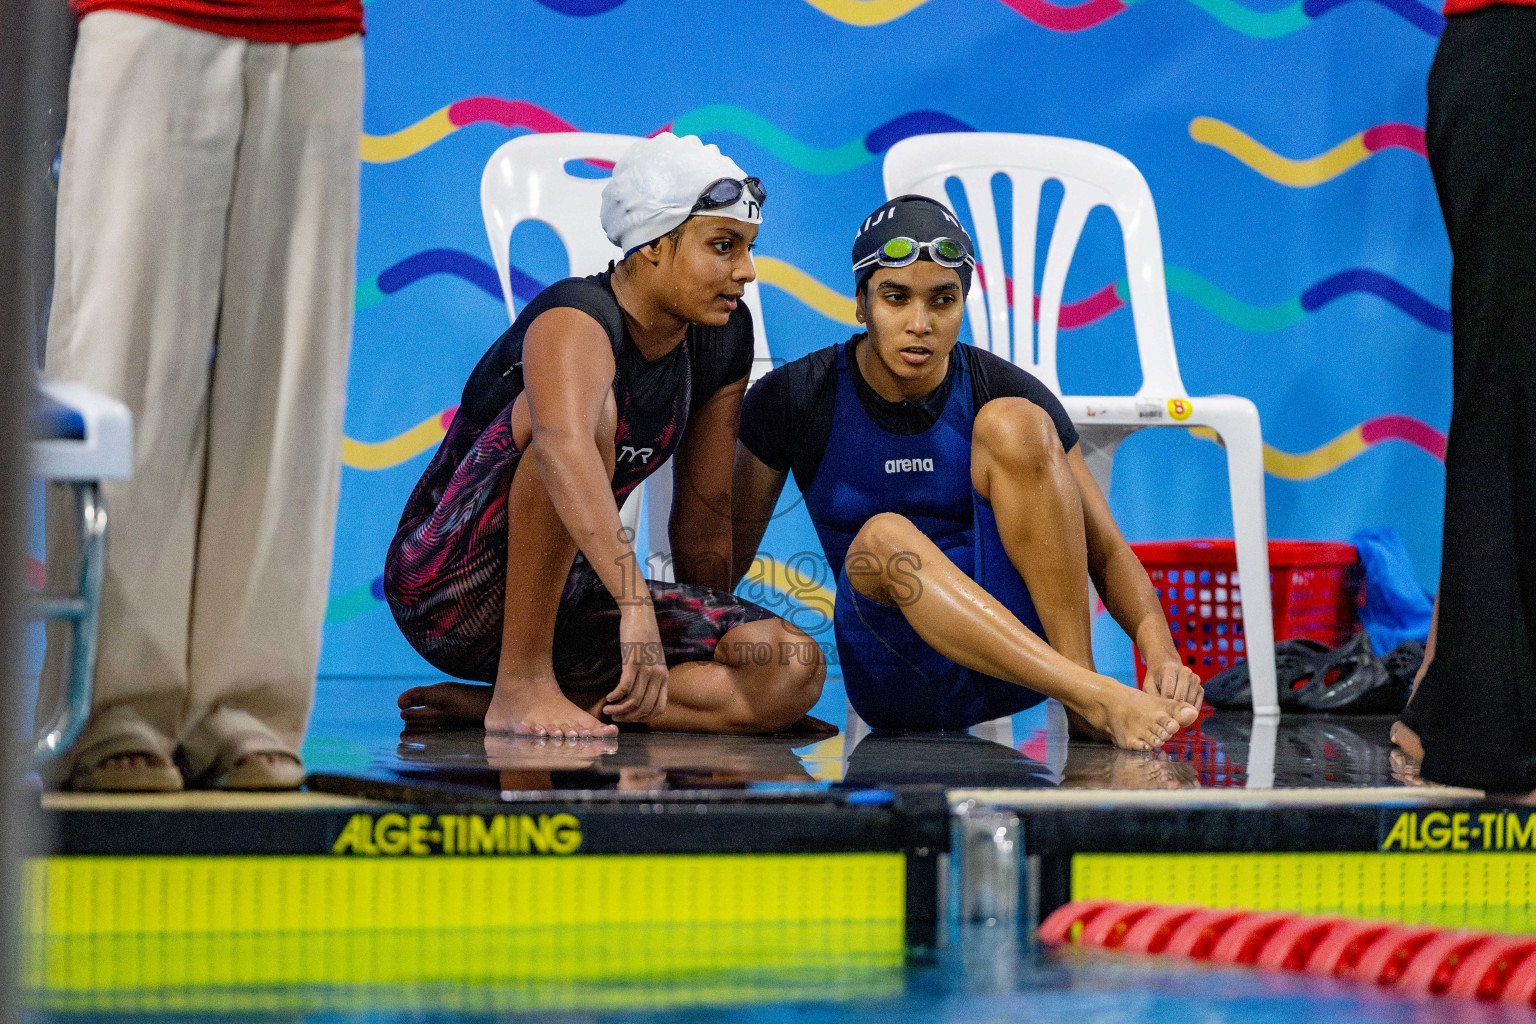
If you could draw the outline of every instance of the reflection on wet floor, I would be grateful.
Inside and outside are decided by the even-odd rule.
[[[977,728],[977,734],[853,734],[808,742],[804,736],[750,737],[627,732],[614,739],[578,741],[518,737],[473,730],[404,732],[395,748],[374,758],[371,774],[411,783],[444,783],[499,790],[607,790],[645,792],[661,790],[821,788],[830,785],[860,788],[923,784],[960,788],[1182,789],[1222,787],[1329,788],[1401,785],[1414,779],[1390,758],[1389,718],[1289,718],[1256,726],[1248,715],[1219,712],[1206,716],[1156,754],[1132,752],[1067,738],[1063,716],[1046,716],[1046,724],[1013,734],[1006,721]]]

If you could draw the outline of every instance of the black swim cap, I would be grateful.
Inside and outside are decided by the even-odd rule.
[[[863,221],[853,243],[851,264],[855,266],[877,252],[891,238],[908,237],[920,242],[927,242],[944,236],[959,242],[967,256],[975,256],[972,240],[947,206],[929,197],[917,195],[903,195],[885,202]],[[969,262],[954,269],[959,276],[963,296],[969,292],[972,266]],[[855,293],[861,290],[865,282],[879,265],[872,264],[855,271]],[[925,249],[918,258],[931,261],[931,252]]]

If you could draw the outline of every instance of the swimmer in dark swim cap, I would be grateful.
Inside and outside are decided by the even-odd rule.
[[[868,332],[786,364],[754,385],[743,408],[734,487],[737,573],[749,566],[786,477],[793,472],[838,587],[833,620],[848,700],[870,727],[891,730],[961,730],[1056,697],[1078,733],[1131,749],[1153,750],[1196,718],[1202,697],[1198,679],[1179,657],[1149,578],[1119,531],[1079,449],[1073,424],[1053,393],[1024,370],[958,340],[974,260],[971,241],[948,207],[925,196],[903,196],[883,204],[860,225],[852,252],[858,317]],[[1146,656],[1150,668],[1139,690],[1096,672],[1092,656],[1088,580]]]

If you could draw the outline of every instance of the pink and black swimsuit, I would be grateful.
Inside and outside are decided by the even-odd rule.
[[[508,553],[507,502],[509,488],[522,454],[514,442],[510,413],[523,388],[522,356],[525,333],[539,315],[557,306],[582,310],[604,326],[613,347],[616,368],[613,386],[617,415],[612,493],[617,504],[673,454],[681,440],[690,414],[723,387],[747,377],[754,351],[751,312],[741,304],[722,328],[691,325],[683,342],[660,360],[645,361],[629,336],[607,273],[557,282],[540,293],[481,359],[469,379],[447,435],[410,496],[385,561],[385,596],[406,639],[436,669],[463,678],[493,683],[500,653]],[[583,557],[578,555],[567,579],[557,616],[554,655],[556,675],[567,688],[596,690],[616,682],[620,670],[617,605]],[[649,581],[667,663],[711,659],[721,637],[732,627],[772,615],[757,605],[705,587]]]

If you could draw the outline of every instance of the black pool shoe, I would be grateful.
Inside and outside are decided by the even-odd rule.
[[[1368,634],[1362,632],[1355,635],[1349,642],[1320,661],[1309,680],[1295,691],[1301,711],[1316,713],[1383,714],[1400,712],[1405,706],[1408,694],[1408,683],[1394,676],[1383,662],[1374,655]]]
[[[1320,659],[1329,653],[1328,648],[1320,642],[1305,638],[1290,638],[1274,645],[1280,708],[1289,711],[1301,710],[1294,689],[1312,678]],[[1207,703],[1220,709],[1248,709],[1253,702],[1247,660],[1215,676],[1204,684],[1204,696]]]

